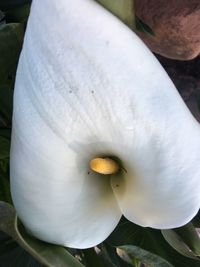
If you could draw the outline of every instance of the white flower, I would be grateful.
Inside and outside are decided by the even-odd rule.
[[[42,240],[75,248],[88,248],[101,242],[112,232],[119,221],[122,214],[131,221],[142,226],[147,226],[160,229],[177,227],[189,222],[199,209],[200,199],[200,133],[199,126],[186,107],[167,75],[152,54],[131,30],[124,25],[115,17],[91,0],[50,0],[34,0],[18,68],[15,90],[11,158],[11,187],[13,200],[20,219],[32,234]],[[98,174],[90,169],[91,160],[97,157],[117,158],[119,172],[109,175]]]

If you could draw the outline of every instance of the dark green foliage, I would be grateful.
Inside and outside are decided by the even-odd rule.
[[[31,3],[31,0],[0,0],[0,9],[3,11],[11,10],[17,7],[22,6],[28,3]]]
[[[177,252],[167,243],[162,234],[160,230],[157,230],[149,228],[144,228],[134,224],[129,221],[123,217],[119,224],[106,241],[111,245],[117,247],[125,245],[133,245],[155,254],[161,257],[176,267],[187,267],[191,266],[195,267],[199,267],[200,265],[199,261],[190,259],[183,256]]]
[[[153,36],[155,35],[153,31],[150,26],[145,23],[140,19],[136,16],[135,20],[136,30],[142,32],[143,32],[152,36]]]

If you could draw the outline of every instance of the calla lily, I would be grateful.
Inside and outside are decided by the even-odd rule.
[[[170,79],[152,54],[135,34],[114,16],[92,0],[42,0],[35,0],[33,3],[18,67],[15,89],[11,157],[11,188],[13,201],[19,217],[32,235],[44,241],[76,248],[88,248],[102,242],[114,229],[123,214],[130,221],[145,227],[163,229],[181,226],[190,221],[199,209],[200,199],[200,132],[199,125],[188,110]]]

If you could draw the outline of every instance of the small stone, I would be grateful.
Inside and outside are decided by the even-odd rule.
[[[135,0],[135,5],[136,15],[153,30],[155,36],[150,35],[142,32],[137,31],[137,33],[140,37],[152,51],[159,54],[169,58],[181,60],[189,60],[194,58],[199,55],[200,51],[200,0],[173,0],[169,1],[157,0]]]

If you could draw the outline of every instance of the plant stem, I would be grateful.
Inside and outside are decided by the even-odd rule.
[[[129,27],[133,30],[135,30],[135,15],[134,4],[134,0],[95,0],[98,2],[108,10],[116,16]]]

